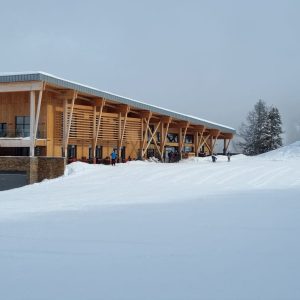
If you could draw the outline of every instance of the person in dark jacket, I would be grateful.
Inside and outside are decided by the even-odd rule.
[[[230,162],[231,157],[231,153],[229,152],[228,151],[227,156],[228,162]]]
[[[213,153],[212,156],[212,162],[215,163],[217,159],[216,155]]]
[[[111,154],[111,165],[114,166],[115,166],[117,157],[117,155],[114,150],[113,150]]]

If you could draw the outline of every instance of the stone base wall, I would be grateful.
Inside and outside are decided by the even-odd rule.
[[[59,177],[63,175],[64,173],[66,162],[65,164],[66,160],[64,158],[58,157],[38,157],[38,182],[39,182],[45,179],[51,179]]]
[[[27,176],[27,183],[30,184],[42,181],[42,180],[55,178],[63,175],[65,168],[65,159],[60,157],[28,157],[4,156],[0,158],[0,171],[8,171],[12,172],[15,171],[22,172],[26,172]]]

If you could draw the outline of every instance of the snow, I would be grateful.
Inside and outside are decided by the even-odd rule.
[[[288,146],[282,147],[278,149],[274,150],[264,154],[261,154],[259,157],[263,159],[274,160],[299,160],[300,158],[300,141],[298,141]]]
[[[219,156],[216,163],[212,163],[210,158],[193,158],[174,164],[134,161],[114,167],[102,165],[91,165],[77,162],[68,166],[65,176],[18,189],[0,192],[0,298],[7,299],[249,299],[300,299],[299,277],[300,273],[300,217],[300,159],[299,155],[300,142],[257,157],[231,156],[231,162],[227,162],[227,157]]]

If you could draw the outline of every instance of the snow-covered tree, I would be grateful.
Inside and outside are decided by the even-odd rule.
[[[268,151],[273,150],[281,146],[282,142],[280,134],[282,133],[281,126],[281,120],[280,115],[278,109],[274,107],[268,108],[265,102],[260,99],[255,105],[253,111],[250,111],[247,117],[247,122],[242,124],[240,132],[242,137],[244,138],[245,142],[241,144],[244,154],[249,155],[255,155],[267,152]]]
[[[282,146],[282,139],[281,134],[283,133],[282,128],[282,124],[281,117],[279,111],[276,107],[272,107],[269,109],[268,118],[268,124],[269,136],[267,141],[268,147],[268,151],[277,149],[278,148]]]

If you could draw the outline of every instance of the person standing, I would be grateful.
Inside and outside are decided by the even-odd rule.
[[[111,154],[111,165],[114,166],[115,166],[117,157],[117,155],[114,150],[113,150]]]
[[[215,163],[217,159],[217,156],[213,153],[211,157],[212,158],[212,162]]]
[[[231,156],[231,154],[228,150],[227,156],[228,162],[230,162]]]

